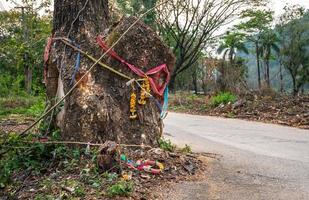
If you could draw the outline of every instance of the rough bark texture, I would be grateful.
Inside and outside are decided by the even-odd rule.
[[[63,109],[58,115],[57,119],[58,125],[61,129],[63,138],[69,140],[74,140],[103,142],[109,140],[121,143],[147,144],[156,145],[156,139],[161,136],[162,127],[162,123],[158,109],[153,101],[149,100],[145,106],[137,106],[138,114],[138,119],[134,120],[129,120],[129,99],[133,88],[126,86],[126,80],[97,65],[95,68],[66,100]],[[116,52],[130,63],[140,67],[145,71],[158,65],[163,63],[167,63],[170,69],[173,67],[175,61],[174,57],[167,46],[165,46],[155,32],[141,22],[138,22],[114,48]],[[106,33],[108,18],[108,0],[89,0],[85,10],[81,12],[79,17],[76,21],[70,34],[70,38],[80,45],[82,49],[97,59],[103,54],[94,40],[99,34]],[[66,47],[59,41],[53,43],[48,69],[47,89],[49,98],[52,100],[55,96],[61,96],[69,91],[75,62],[76,54],[70,47]],[[78,0],[55,0],[54,28],[53,33],[55,37],[67,36],[71,25],[80,9],[83,7],[86,1]],[[120,36],[136,19],[134,18],[125,18],[109,33],[106,39],[109,45],[116,41]],[[107,63],[116,69],[131,77],[138,78],[128,68],[117,61],[107,56],[103,61]],[[82,55],[81,64],[81,68],[76,77],[78,80],[93,63]],[[55,81],[54,76],[60,71],[59,81]]]

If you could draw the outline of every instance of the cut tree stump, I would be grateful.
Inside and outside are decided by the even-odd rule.
[[[127,80],[97,65],[93,71],[89,74],[65,101],[62,109],[57,115],[56,121],[61,131],[63,139],[70,140],[76,140],[88,142],[97,142],[114,141],[118,143],[135,144],[156,145],[156,140],[162,135],[162,122],[159,111],[154,101],[149,99],[144,106],[137,105],[137,110],[138,118],[135,120],[130,120],[130,95],[132,92],[132,87],[126,85]],[[90,0],[75,22],[71,30],[71,24],[75,19],[79,10],[83,8],[85,1],[81,0],[55,0],[53,37],[64,37],[68,35],[70,29],[70,38],[84,51],[98,59],[103,53],[96,42],[96,37],[105,33],[107,44],[111,46],[128,28],[137,19],[133,17],[123,18],[107,35],[108,15],[108,1]],[[175,59],[169,48],[163,43],[153,30],[140,21],[139,21],[114,48],[117,53],[128,62],[146,71],[161,64],[167,63],[170,72],[175,62]],[[76,51],[69,47],[64,45],[61,41],[55,41],[52,46],[48,66],[47,86],[48,96],[51,101],[56,97],[61,97],[69,91],[76,58]],[[112,67],[133,78],[140,78],[129,70],[128,67],[115,60],[107,55],[102,61]],[[84,56],[81,56],[81,67],[76,76],[75,83],[88,69],[94,63]],[[55,81],[55,75],[59,74],[58,81]]]

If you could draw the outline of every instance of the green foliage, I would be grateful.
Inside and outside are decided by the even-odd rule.
[[[185,147],[181,149],[181,152],[186,153],[192,153],[192,149],[189,145],[185,144]]]
[[[287,70],[291,76],[293,85],[293,92],[295,96],[299,92],[300,88],[309,82],[309,55],[308,51],[309,35],[308,28],[309,30],[309,10],[306,14],[302,7],[295,6],[295,7],[285,7],[285,13],[280,19],[280,23],[277,28],[278,28],[280,35],[280,41],[281,45],[280,54],[280,61]]]
[[[141,14],[154,7],[155,7],[157,0],[116,0],[117,4],[123,13],[130,15],[137,15]],[[156,12],[154,11],[152,11],[147,14],[146,15],[143,19],[145,23],[155,28]]]
[[[79,197],[84,197],[86,194],[85,190],[83,189],[84,188],[79,186],[75,188],[74,191],[74,196]]]
[[[25,96],[11,96],[4,98],[0,98],[0,116],[6,116],[12,114],[19,114],[28,116],[33,117],[37,117],[43,113],[45,106],[45,102],[43,98],[44,97],[38,96],[40,97],[35,97],[27,95],[23,95]]]
[[[54,162],[59,162],[57,161],[71,159],[78,156],[75,149],[70,149],[63,145],[57,144],[45,144],[37,142],[32,142],[38,139],[34,136],[30,135],[25,138],[20,137],[19,135],[14,133],[10,133],[9,135],[0,137],[0,141],[1,149],[0,153],[2,157],[0,164],[0,187],[5,187],[11,180],[11,174],[12,174],[21,170],[26,170],[30,172],[35,174],[39,174],[43,171]]]
[[[273,11],[268,10],[258,9],[255,7],[251,8],[253,9],[248,9],[242,12],[241,16],[239,16],[243,19],[247,19],[247,21],[243,22],[236,26],[239,29],[247,31],[248,33],[252,33],[254,35],[267,28],[268,28],[273,20]]]
[[[50,195],[46,195],[38,194],[37,196],[36,194],[35,200],[52,200],[56,199],[56,198]]]
[[[229,92],[223,92],[219,93],[219,94],[215,96],[210,99],[210,104],[212,107],[216,107],[222,104],[233,103],[237,101],[237,97],[231,93]]]
[[[128,197],[133,191],[134,187],[132,182],[129,182],[121,181],[117,183],[109,187],[108,187],[107,191],[107,195],[110,197],[120,196],[124,197]]]
[[[29,9],[25,11],[24,15],[16,11],[0,11],[0,79],[0,96],[18,95],[24,92],[25,84],[25,68],[29,67],[32,72],[32,94],[42,93],[43,89],[42,79],[43,75],[43,54],[46,38],[50,35],[51,29],[51,17],[41,17],[36,14],[34,10]],[[31,0],[26,2],[31,3]]]
[[[236,31],[237,32],[226,32],[228,33],[224,36],[223,36],[221,44],[218,49],[218,53],[222,53],[223,51],[223,59],[226,60],[226,56],[228,55],[229,61],[233,62],[235,58],[237,50],[238,51],[239,51],[249,54],[248,50],[246,47],[244,42],[246,34],[240,33]]]
[[[176,149],[176,145],[172,144],[172,143],[171,141],[164,138],[160,138],[158,141],[159,145],[160,148],[166,151],[172,152]]]

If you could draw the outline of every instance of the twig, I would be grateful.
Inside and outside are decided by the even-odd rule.
[[[135,22],[128,27],[128,28],[108,50],[104,53],[102,55],[89,69],[75,84],[68,92],[66,95],[65,95],[53,106],[44,114],[39,118],[31,125],[24,131],[20,134],[21,136],[25,134],[30,130],[38,123],[44,118],[52,111],[61,104],[61,102],[67,98],[74,90],[83,80],[92,70],[104,57],[108,52],[118,44],[121,40],[132,28],[134,26],[146,15],[153,10],[159,6],[160,6],[170,1],[166,1],[148,10],[138,17]]]
[[[97,146],[101,146],[104,144],[96,143],[81,142],[77,141],[35,141],[33,142],[27,142],[30,143],[34,143],[51,144],[71,144],[82,145]],[[126,147],[133,147],[150,148],[154,148],[148,145],[142,145],[144,144],[140,145],[122,144],[117,144],[117,146]]]

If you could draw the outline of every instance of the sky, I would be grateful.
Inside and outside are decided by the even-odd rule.
[[[308,9],[309,9],[309,0],[272,0],[270,3],[269,7],[273,9],[274,9],[276,17],[281,16],[279,15],[283,14],[283,9],[287,3],[288,4],[297,5],[297,4],[303,6]]]
[[[309,0],[271,0],[269,7],[273,9],[275,12],[276,17],[280,16],[283,12],[283,8],[287,3],[292,4],[298,4],[304,6],[308,9],[309,9]],[[14,4],[6,2],[6,0],[0,0],[0,10],[6,10],[14,8]],[[20,4],[21,0],[15,0],[16,3]]]

